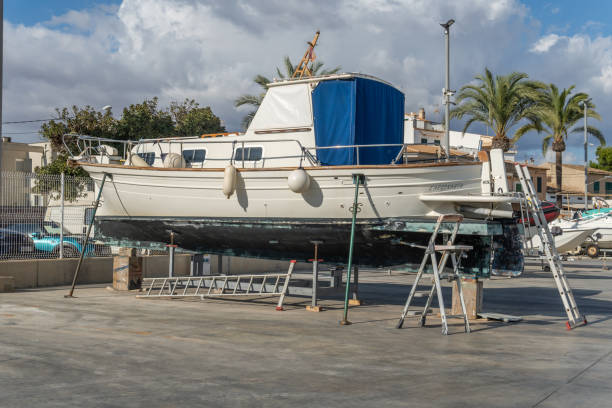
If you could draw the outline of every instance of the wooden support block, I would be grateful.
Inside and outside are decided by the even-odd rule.
[[[307,305],[306,308],[307,311],[315,312],[319,312],[323,311],[323,308],[319,306],[317,306]]]
[[[0,276],[0,293],[13,292],[15,284],[14,283],[14,277],[12,276]]]
[[[354,306],[358,306],[362,305],[362,301],[358,299],[349,299],[348,302],[349,305]]]
[[[136,251],[132,248],[121,248],[119,251],[119,256],[115,256],[113,259],[113,288],[117,290],[131,290],[140,288],[142,281],[142,257],[136,256]]]
[[[478,319],[478,314],[482,312],[483,296],[483,282],[477,279],[467,278],[463,278],[462,281],[463,296],[465,301],[468,319]],[[462,315],[462,310],[459,295],[457,291],[457,281],[453,281],[452,300],[452,308],[451,315]]]

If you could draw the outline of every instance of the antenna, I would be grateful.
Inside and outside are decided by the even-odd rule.
[[[291,78],[303,78],[304,76],[311,77],[312,75],[311,69],[307,66],[310,64],[316,59],[316,55],[314,53],[314,47],[316,46],[320,32],[321,31],[317,31],[314,37],[312,42],[307,42],[308,47],[303,57],[298,65],[295,70]]]

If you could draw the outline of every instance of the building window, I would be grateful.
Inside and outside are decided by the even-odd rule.
[[[440,140],[434,140],[434,144],[437,146],[441,145],[440,144]]]
[[[605,182],[605,195],[612,194],[612,182]]]
[[[183,153],[183,157],[188,165],[190,165],[194,163],[203,163],[205,160],[206,154],[206,150],[202,149],[197,149],[199,150],[183,150],[182,155]]]
[[[234,161],[258,161],[262,159],[263,149],[262,147],[243,147],[245,148],[239,147],[241,148],[236,148],[234,155]]]
[[[427,144],[428,142],[429,141],[425,138],[421,138],[421,143],[423,144]]]
[[[515,187],[515,191],[518,192],[522,192],[522,185],[520,183],[516,183]]]
[[[594,193],[599,193],[600,191],[600,183],[601,182],[597,181],[593,183],[593,189]]]
[[[537,180],[537,192],[540,193],[542,192],[542,177],[537,177],[536,182]]]

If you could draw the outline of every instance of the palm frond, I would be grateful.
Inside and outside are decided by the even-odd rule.
[[[262,98],[261,96],[251,95],[242,95],[234,101],[234,106],[237,107],[244,105],[248,105],[257,106],[257,107],[261,104]]]

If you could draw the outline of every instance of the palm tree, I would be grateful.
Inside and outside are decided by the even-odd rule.
[[[461,88],[456,99],[457,106],[451,113],[451,117],[461,119],[465,116],[469,117],[463,129],[464,134],[472,123],[479,122],[489,126],[495,133],[492,142],[492,148],[500,148],[507,152],[512,144],[508,135],[511,129],[525,119],[530,123],[522,125],[514,135],[523,135],[526,131],[538,128],[539,118],[533,114],[532,109],[540,95],[540,90],[544,88],[544,84],[536,81],[528,81],[528,74],[515,72],[502,76],[494,76],[486,67],[484,75],[478,75],[474,77],[479,83],[466,85]]]
[[[248,127],[259,107],[267,90],[267,84],[272,82],[270,79],[262,75],[258,75],[254,78],[254,82],[260,86],[264,91],[258,95],[253,95],[247,94],[241,96],[235,100],[235,106],[250,105],[256,108],[247,114],[243,119],[242,124],[245,130]],[[292,77],[297,65],[293,64],[288,56],[284,56],[283,63],[286,72],[282,72],[280,68],[276,67],[276,73],[280,79],[287,79]],[[336,73],[341,70],[340,65],[332,69],[322,69],[324,63],[321,61],[317,61],[312,64],[311,71],[313,75],[327,75]]]
[[[562,191],[562,154],[566,149],[566,140],[570,132],[584,132],[584,126],[573,127],[584,118],[583,102],[587,104],[587,116],[600,120],[600,116],[595,110],[595,105],[590,101],[587,93],[578,93],[571,95],[574,85],[561,91],[553,84],[549,84],[543,91],[538,105],[532,108],[532,113],[539,117],[541,124],[541,130],[546,132],[541,145],[544,156],[550,147],[555,153],[555,162],[556,184],[558,191]],[[587,126],[587,133],[597,138],[601,145],[605,145],[605,139],[601,131],[592,126]],[[558,193],[557,198],[557,207],[562,205],[562,196]],[[521,136],[517,135],[515,141]]]

